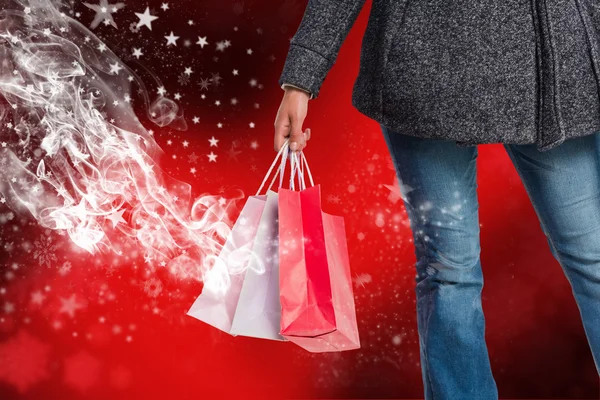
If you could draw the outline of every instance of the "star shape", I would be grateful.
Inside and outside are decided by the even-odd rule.
[[[164,36],[167,40],[167,46],[171,45],[171,44],[176,46],[176,40],[180,38],[179,37],[174,35],[173,31],[171,31],[169,36]]]
[[[399,182],[397,178],[394,179],[394,184],[392,185],[383,184],[383,186],[389,190],[388,199],[391,202],[395,204],[399,200],[401,199],[407,202],[409,201],[404,195],[404,193],[408,193],[414,189],[410,186]]]
[[[123,217],[123,215],[125,211],[125,209],[121,209],[112,213],[107,216],[106,215],[106,219],[112,221],[113,228],[114,228],[120,223],[126,223],[126,221]]]
[[[143,55],[141,48],[133,48],[133,53],[132,55],[138,59]]]
[[[85,307],[81,304],[77,302],[75,298],[75,294],[72,294],[68,299],[66,298],[60,298],[61,303],[60,313],[65,313],[69,314],[70,317],[73,318],[76,310]]]
[[[108,4],[108,0],[100,0],[100,3],[96,5],[87,3],[83,4],[97,13],[96,14],[90,26],[93,29],[97,27],[102,21],[107,25],[111,25],[117,29],[117,26],[113,19],[112,14],[126,5],[124,3]]]
[[[206,37],[198,37],[198,42],[195,43],[201,46],[202,49],[205,45],[208,45],[208,43],[206,39]]]
[[[234,146],[233,144],[228,152],[229,158],[229,159],[233,159],[232,158],[237,161],[237,155],[241,153],[241,151],[236,151]]]
[[[219,51],[223,52],[226,47],[227,47],[225,43],[221,41],[216,44],[216,50]]]
[[[151,23],[153,21],[159,18],[156,16],[151,15],[149,11],[149,7],[148,6],[144,12],[145,13],[135,13],[138,18],[139,18],[139,22],[137,23],[136,28],[140,28],[142,26],[146,26],[150,30],[152,30]]]
[[[119,72],[122,68],[119,64],[117,60],[114,64],[110,64],[110,72],[113,74],[118,74]]]

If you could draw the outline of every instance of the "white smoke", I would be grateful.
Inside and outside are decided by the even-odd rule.
[[[230,231],[227,209],[234,201],[206,194],[192,201],[190,186],[163,173],[158,164],[162,152],[149,131],[140,123],[131,106],[131,85],[137,85],[145,103],[149,119],[159,126],[186,129],[183,113],[175,102],[160,95],[152,102],[141,79],[87,28],[61,11],[62,3],[48,0],[16,1],[0,0],[0,188],[1,200],[14,210],[28,212],[44,227],[67,232],[73,242],[91,253],[115,250],[113,243],[126,238],[137,241],[147,259],[168,264],[171,270],[183,276],[202,280]]]

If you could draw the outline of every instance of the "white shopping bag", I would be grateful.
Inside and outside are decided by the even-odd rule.
[[[256,194],[248,198],[211,270],[206,274],[203,290],[192,305],[187,314],[232,335],[240,335],[280,340],[287,340],[279,335],[279,320],[278,243],[277,194],[270,189],[280,172],[280,188],[283,181],[284,169],[288,154],[287,140],[277,155]],[[266,195],[259,194],[278,159],[283,154],[282,163],[270,184]],[[259,237],[259,241],[254,240]]]
[[[205,277],[203,290],[192,305],[187,314],[219,329],[229,333],[242,287],[243,279],[249,263],[254,240],[266,201],[267,195],[249,197],[245,204],[212,268]],[[223,287],[224,283],[230,286]]]
[[[248,265],[230,333],[234,335],[240,335],[275,340],[288,341],[279,334],[281,310],[279,294],[279,263],[278,256],[279,250],[278,239],[278,194],[270,189],[267,194],[267,199],[253,244],[253,256]]]

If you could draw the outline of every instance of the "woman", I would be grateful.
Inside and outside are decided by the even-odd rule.
[[[600,8],[591,0],[543,1],[454,0],[448,1],[373,0],[361,52],[360,71],[353,88],[352,103],[359,111],[379,122],[395,165],[413,234],[417,259],[416,294],[422,375],[426,399],[498,399],[498,392],[491,370],[484,335],[485,324],[481,301],[483,279],[481,270],[476,172],[477,143],[503,143],[526,188],[552,252],[561,265],[573,290],[596,366],[600,374]],[[310,130],[302,127],[309,99],[316,97],[343,41],[364,4],[364,0],[310,0],[301,23],[293,38],[279,83],[286,90],[275,123],[275,151],[290,137],[290,149],[301,152],[310,138]]]

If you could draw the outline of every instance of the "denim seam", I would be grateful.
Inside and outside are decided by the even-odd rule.
[[[555,256],[560,265],[563,270],[564,275],[570,284],[571,288],[574,288],[573,282],[570,278],[565,264],[560,256],[550,232],[547,228],[545,223],[538,210],[538,206],[534,200],[534,197],[530,194],[527,183],[527,179],[521,170],[510,146],[505,146],[509,154],[513,160],[513,164],[514,164],[517,171],[525,183],[524,187],[530,199],[531,203],[535,210],[538,218],[543,228],[544,233],[547,237],[549,245],[554,249]]]
[[[432,400],[434,400],[438,397],[434,395],[434,390],[430,373],[429,363],[427,355],[428,346],[427,341],[429,329],[429,322],[431,318],[433,305],[433,293],[428,292],[427,297],[427,317],[425,320],[425,326],[423,342],[424,344],[424,349],[423,353],[425,364],[426,375],[432,395]],[[395,175],[399,175],[396,170],[398,156],[392,142],[389,138],[390,131],[384,127],[385,130],[384,135],[387,135],[391,150],[391,155],[394,166]],[[428,259],[428,255],[424,254],[424,258]],[[410,203],[407,204],[411,207],[413,206]],[[408,205],[404,204],[406,209]],[[416,246],[416,243],[412,244]],[[398,179],[398,176],[395,177]]]
[[[544,235],[546,235],[549,243],[552,247],[556,253],[557,262],[562,263],[559,255],[551,235],[539,211],[538,205],[535,201],[528,187],[529,182],[526,176],[523,172],[515,155],[510,146],[505,146],[505,147],[511,158],[516,169],[524,184],[523,186],[535,211],[544,231]]]
[[[561,265],[564,269],[564,263],[561,258],[558,251],[551,234],[546,225],[542,217],[537,204],[530,192],[528,188],[528,182],[526,175],[522,171],[519,165],[516,157],[510,146],[504,146],[512,157],[514,166],[524,182],[524,187],[527,193],[533,207],[536,212],[538,218],[540,223],[543,227],[544,233],[547,236],[548,242],[553,249],[557,260]],[[571,285],[572,286],[573,284],[565,270],[565,276]]]
[[[428,295],[428,305],[427,309],[428,313],[426,321],[424,344],[425,346],[424,356],[426,360],[426,370],[432,397],[432,400],[434,400],[438,397],[435,394],[434,387],[431,379],[430,370],[430,366],[427,353],[428,347],[429,332],[430,320],[433,313],[434,304],[433,299],[433,290],[428,292],[427,297]]]

